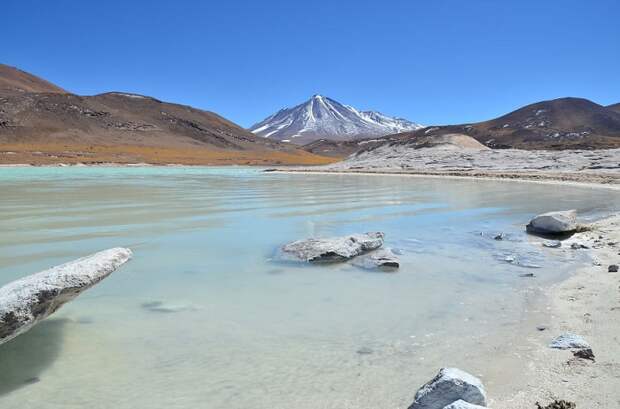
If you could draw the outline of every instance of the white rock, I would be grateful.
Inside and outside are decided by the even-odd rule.
[[[56,311],[65,303],[77,297],[80,293],[101,281],[130,259],[132,255],[131,250],[124,248],[113,248],[28,276],[10,283],[0,289],[0,345],[29,330],[40,321]]]
[[[438,375],[418,390],[415,396],[414,402],[410,405],[409,409],[442,409],[447,406],[460,400],[476,405],[486,406],[486,393],[481,381],[472,375],[456,368],[443,368],[439,371]]]
[[[366,269],[399,269],[400,261],[397,255],[390,249],[380,249],[352,260],[353,265]]]
[[[566,333],[559,336],[552,341],[549,346],[550,348],[563,349],[587,349],[592,347],[589,344],[585,339],[578,335],[570,333]]]
[[[570,210],[566,211],[562,211],[550,212],[539,215],[532,219],[527,226],[527,231],[534,233],[545,234],[558,234],[574,232],[577,228],[577,222],[576,220],[577,214],[576,210]]]
[[[486,407],[473,404],[467,402],[462,400],[458,400],[458,401],[452,403],[444,407],[443,409],[486,409],[484,408]]]
[[[549,248],[559,248],[562,246],[562,242],[558,240],[548,240],[543,242],[543,246]]]
[[[312,238],[293,242],[283,246],[281,250],[283,258],[286,258],[310,262],[338,262],[347,260],[359,255],[378,248],[382,246],[384,241],[384,234],[380,232],[371,232],[373,233],[357,234],[342,237],[326,238]]]

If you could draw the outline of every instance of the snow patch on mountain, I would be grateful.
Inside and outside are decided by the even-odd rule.
[[[289,140],[298,144],[305,144],[319,139],[340,140],[347,140],[381,136],[420,129],[422,125],[400,118],[391,117],[375,111],[360,111],[351,106],[341,104],[333,99],[320,95],[314,95],[311,99],[295,107],[283,109],[251,127],[250,131],[259,136],[282,141]]]

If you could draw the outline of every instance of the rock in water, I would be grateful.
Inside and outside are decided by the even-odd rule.
[[[485,409],[485,407],[473,404],[467,402],[462,400],[458,400],[458,401],[452,403],[444,407],[443,409]]]
[[[439,372],[437,376],[419,389],[416,394],[414,401],[408,409],[441,409],[462,400],[468,403],[481,406],[486,406],[486,393],[480,380],[472,375],[456,368],[442,368]]]
[[[0,345],[29,330],[40,321],[56,311],[65,303],[72,300],[82,292],[101,281],[130,259],[132,255],[131,250],[124,248],[113,248],[28,276],[10,283],[0,289]]]
[[[534,217],[526,227],[528,232],[542,234],[562,234],[575,232],[578,228],[576,219],[577,215],[576,210],[569,210],[567,211],[559,211],[542,214]]]
[[[550,348],[561,349],[587,349],[591,348],[588,342],[583,338],[581,336],[570,333],[566,333],[559,336],[552,341],[549,346]]]
[[[285,245],[281,248],[284,258],[292,259],[310,262],[338,262],[345,261],[359,255],[378,248],[382,246],[384,241],[384,233],[378,232],[370,232],[372,233],[356,234],[347,236],[330,238],[312,238],[293,242]]]
[[[390,270],[399,268],[400,260],[393,252],[391,249],[380,249],[358,258],[351,263],[356,266],[362,268],[371,270],[373,269]]]

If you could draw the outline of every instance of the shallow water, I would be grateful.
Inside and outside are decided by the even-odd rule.
[[[243,408],[268,409],[291,408],[404,408],[410,403],[416,388],[443,366],[458,366],[484,378],[490,391],[501,388],[501,379],[517,374],[530,347],[524,340],[546,316],[543,289],[566,276],[580,259],[579,252],[542,248],[539,239],[524,235],[523,226],[534,213],[573,207],[592,218],[614,209],[619,193],[607,190],[524,183],[385,176],[275,174],[247,168],[13,168],[0,170],[0,284],[108,247],[127,246],[134,250],[134,260],[28,333],[0,347],[0,408]],[[271,258],[280,244],[308,236],[326,236],[377,230],[386,232],[386,246],[402,251],[400,271],[393,273],[367,272],[348,265],[306,266],[279,263]],[[541,268],[528,268],[506,262],[506,256]],[[492,240],[499,231],[505,233],[504,241]],[[520,274],[534,272],[536,278],[520,278]]]

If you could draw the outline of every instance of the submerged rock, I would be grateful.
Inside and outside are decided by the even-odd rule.
[[[541,265],[535,263],[531,261],[531,257],[527,256],[520,256],[509,255],[505,256],[504,255],[502,260],[513,265],[525,268],[529,268],[536,269],[541,268]]]
[[[484,408],[486,407],[473,404],[470,403],[463,400],[459,400],[457,401],[452,403],[444,407],[443,409],[486,409]]]
[[[552,341],[549,346],[550,348],[561,349],[587,349],[592,347],[589,344],[585,339],[578,335],[570,333],[566,333],[559,336]]]
[[[361,268],[372,270],[373,269],[390,270],[399,268],[400,261],[396,254],[390,249],[379,249],[381,250],[374,251],[368,254],[355,259],[352,264]]]
[[[531,278],[535,277],[535,274],[533,273],[525,273],[518,275],[523,278]]]
[[[149,302],[141,303],[141,307],[151,312],[166,313],[174,313],[186,311],[196,309],[192,306],[187,304],[172,304],[161,301],[153,301]]]
[[[526,227],[528,232],[542,234],[550,234],[550,235],[571,233],[576,231],[578,227],[576,219],[577,215],[576,210],[570,210],[566,211],[562,211],[550,212],[539,215],[532,219]]]
[[[0,289],[0,345],[27,331],[39,322],[56,311],[64,304],[70,301],[89,288],[101,281],[130,259],[132,255],[131,250],[124,248],[113,248],[28,276],[10,283]]]
[[[486,393],[480,380],[472,375],[456,368],[442,368],[436,376],[430,381],[419,389],[415,395],[414,402],[410,405],[409,409],[442,409],[461,400],[467,403],[482,406],[486,406]]]
[[[364,253],[374,250],[382,246],[384,241],[384,233],[378,232],[370,232],[372,233],[356,234],[347,236],[328,238],[312,238],[293,242],[285,245],[280,249],[284,258],[309,262],[342,262]]]

